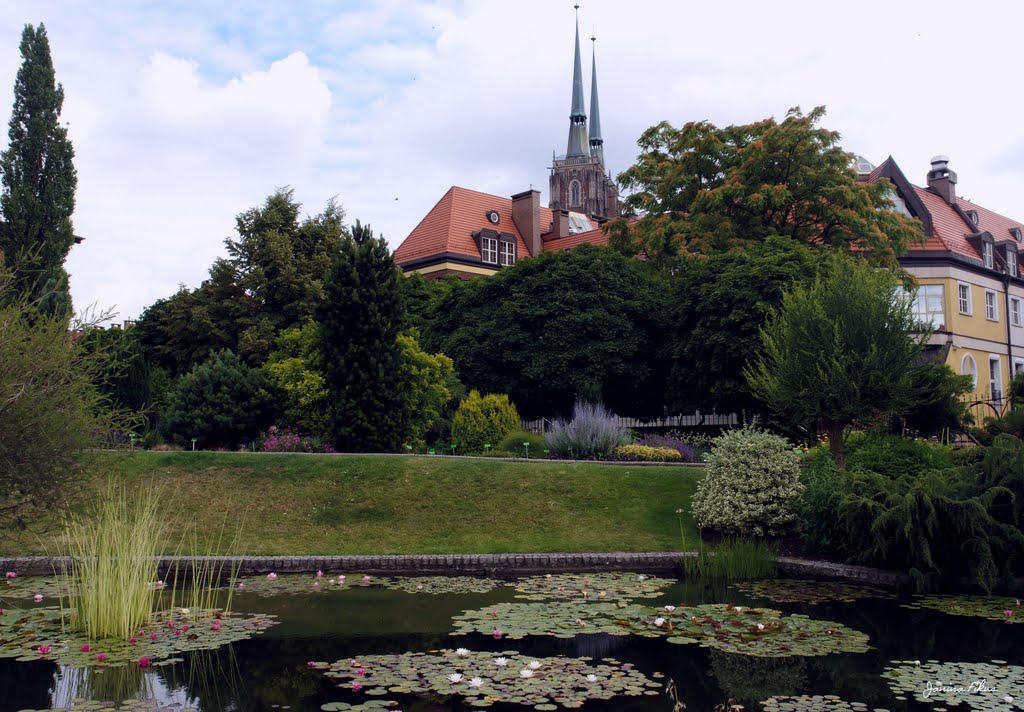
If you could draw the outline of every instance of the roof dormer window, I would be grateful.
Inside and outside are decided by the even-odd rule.
[[[1020,228],[1014,227],[1015,228],[1010,228],[1010,232],[1014,239],[1018,242],[1022,242],[1022,232]]]
[[[967,210],[966,213],[973,225],[977,226],[979,223],[979,217],[977,211],[973,210]]]
[[[994,269],[994,252],[993,245],[990,241],[983,240],[981,243],[981,249],[984,266],[989,269]]]

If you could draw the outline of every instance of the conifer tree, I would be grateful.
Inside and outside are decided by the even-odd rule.
[[[398,273],[384,238],[374,238],[371,228],[357,221],[340,246],[325,284],[326,297],[317,309],[317,320],[321,325],[321,349],[329,402],[331,435],[336,449],[342,452],[394,451],[400,447],[408,429],[408,415],[402,392],[401,351],[397,338],[403,323]]]
[[[36,28],[26,24],[19,47],[23,60],[15,81],[13,110],[9,124],[9,146],[0,156],[0,249],[19,280],[18,289],[29,296],[46,314],[68,315],[71,310],[68,277],[63,265],[74,240],[72,223],[77,177],[73,162],[74,152],[65,127],[59,123],[64,96],[63,88],[56,81],[45,27],[41,24]]]

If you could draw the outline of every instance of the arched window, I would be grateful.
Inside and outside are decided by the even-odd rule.
[[[978,375],[976,362],[971,354],[965,354],[961,363],[961,374],[966,375],[970,375],[972,378],[972,384],[975,389],[977,387]]]
[[[581,186],[580,181],[574,180],[570,183],[569,189],[570,206],[574,207],[578,207],[582,205]]]

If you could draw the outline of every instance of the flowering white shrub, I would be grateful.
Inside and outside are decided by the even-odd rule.
[[[801,492],[799,456],[785,438],[768,433],[749,425],[739,429],[727,431],[714,441],[714,447],[707,457],[706,473],[693,498],[692,511],[697,526],[730,535],[777,536],[786,533],[795,524],[796,518],[792,506],[793,499]]]

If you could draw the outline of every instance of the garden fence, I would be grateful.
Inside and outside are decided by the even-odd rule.
[[[614,416],[614,421],[616,425],[636,430],[676,428],[731,427],[738,427],[740,423],[739,416],[735,413],[728,414],[710,413],[702,413],[698,410],[691,414],[668,416],[648,420],[618,416]],[[545,434],[551,427],[554,420],[545,418],[531,420],[521,419],[521,429],[532,433]]]

